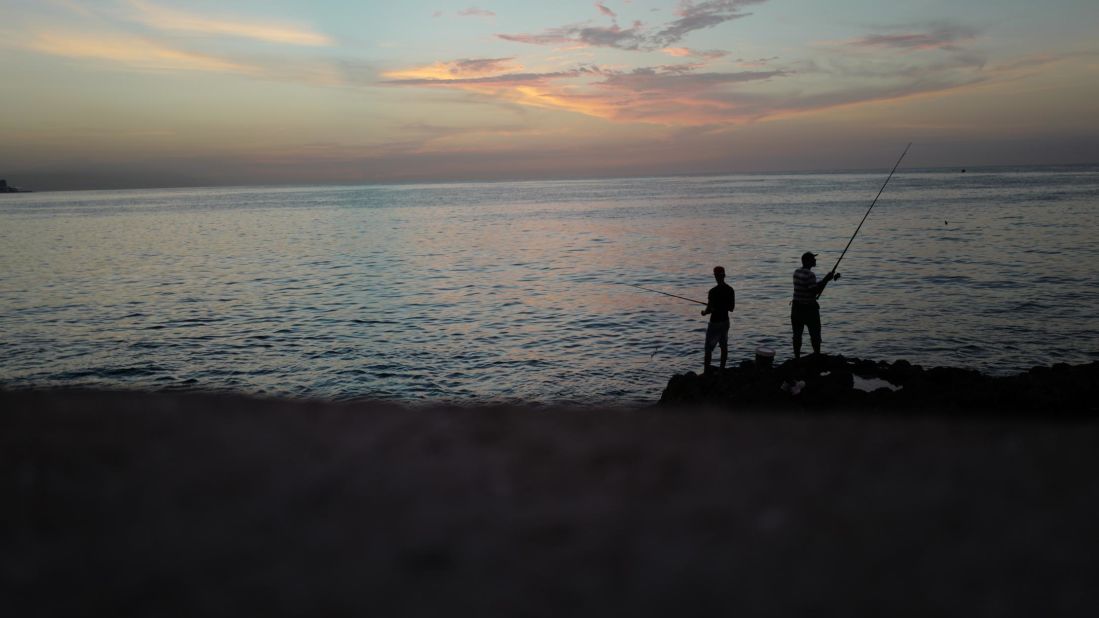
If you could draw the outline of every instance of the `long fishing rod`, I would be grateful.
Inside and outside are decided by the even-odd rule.
[[[911,141],[906,147],[898,159],[864,216],[835,264],[829,273],[835,273],[840,263],[863,225],[865,221],[886,187],[901,162],[911,146]],[[819,299],[820,294],[816,295]]]
[[[687,301],[703,305],[707,305],[707,303],[665,292],[653,289],[648,288],[634,284],[625,283],[624,285],[628,285],[634,287],[644,290]]]

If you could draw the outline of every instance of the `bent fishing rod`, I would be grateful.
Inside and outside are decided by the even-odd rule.
[[[834,274],[843,258],[878,200],[901,162],[912,145],[910,141],[898,159],[864,216],[835,264],[829,274]],[[817,294],[818,299],[823,291]]]
[[[647,291],[656,293],[691,302],[704,305],[707,305],[707,303],[665,292],[658,290],[648,288],[634,284],[627,283],[623,283],[623,285],[627,285],[641,289]]]

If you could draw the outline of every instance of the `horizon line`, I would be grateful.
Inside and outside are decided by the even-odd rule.
[[[226,188],[346,187],[365,186],[516,183],[531,182],[552,182],[675,178],[706,178],[730,176],[834,174],[871,174],[890,170],[889,165],[878,168],[811,168],[792,170],[780,170],[647,174],[575,175],[479,179],[467,177],[463,178],[370,180],[313,182],[221,183],[171,184],[152,186],[124,186],[50,189],[38,189],[16,184],[24,193],[53,193],[58,192],[152,190]],[[1015,164],[931,166],[899,168],[896,173],[925,173],[958,170],[961,174],[967,170],[995,170],[1025,168],[1066,168],[1099,167],[1099,161],[1080,163]]]

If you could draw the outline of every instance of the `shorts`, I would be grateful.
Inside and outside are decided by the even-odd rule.
[[[725,321],[723,322],[709,322],[706,333],[705,351],[710,353],[719,342],[723,348],[727,348],[728,344],[728,334],[731,322]]]
[[[803,303],[793,302],[791,308],[791,322],[793,330],[795,346],[800,346],[803,330],[807,326],[809,331],[811,340],[819,345],[821,338],[821,323],[819,311],[819,306],[816,302],[808,303]]]

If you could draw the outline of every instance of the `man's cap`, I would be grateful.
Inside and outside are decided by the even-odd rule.
[[[723,266],[714,266],[713,271],[716,275],[716,273],[720,273],[724,274],[725,270]]]
[[[817,254],[810,252],[805,252],[801,257],[802,260],[806,260],[812,258],[816,258]]]

